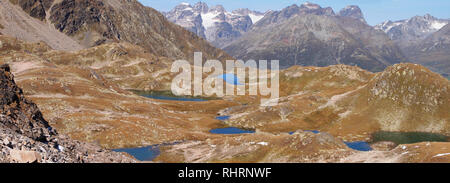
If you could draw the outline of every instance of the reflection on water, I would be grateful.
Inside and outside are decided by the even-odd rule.
[[[393,142],[397,144],[409,144],[423,142],[448,142],[450,137],[438,134],[433,133],[419,132],[389,132],[382,131],[372,134],[372,141],[375,142],[385,141],[389,141]]]

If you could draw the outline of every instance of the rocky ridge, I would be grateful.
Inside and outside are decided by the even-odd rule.
[[[280,65],[283,69],[294,65],[309,66],[325,66],[338,64],[355,65],[367,70],[375,72],[381,71],[388,66],[406,60],[400,49],[382,32],[376,30],[359,19],[351,16],[351,13],[343,13],[344,16],[338,16],[317,5],[313,6],[311,4],[299,6],[293,5],[282,10],[266,14],[265,17],[252,27],[252,30],[223,49],[236,58],[246,60],[250,59],[259,60],[280,60]]]
[[[422,16],[415,16],[411,18],[406,20],[392,21],[387,21],[382,23],[375,26],[375,29],[381,30],[385,32],[391,39],[399,43],[400,47],[406,47],[412,44],[416,44],[418,43],[433,33],[437,32],[439,30],[450,22],[450,20],[445,19],[441,19],[434,17],[429,14]]]
[[[250,9],[238,9],[231,12],[226,11],[224,7],[220,5],[209,7],[205,2],[199,2],[194,5],[191,5],[187,3],[182,3],[173,8],[171,11],[164,13],[168,20],[175,23],[204,38],[217,47],[221,48],[228,43],[236,39],[249,30],[251,26],[260,20],[264,15],[264,13],[248,10]]]
[[[124,41],[141,46],[149,52],[159,56],[167,57],[173,59],[193,59],[193,51],[203,51],[205,58],[226,59],[230,58],[226,53],[210,45],[208,42],[192,33],[170,22],[159,12],[149,7],[144,6],[136,0],[110,0],[106,1],[100,0],[64,0],[60,1],[46,0],[12,0],[0,2],[11,8],[1,9],[3,14],[8,14],[12,11],[17,11],[12,17],[19,13],[21,16],[1,23],[11,25],[5,30],[0,30],[3,34],[21,38],[29,37],[28,41],[39,41],[35,38],[37,37],[46,42],[55,49],[63,47],[67,50],[77,50],[111,42],[117,42]],[[65,40],[59,42],[50,36],[45,37],[40,35],[48,35],[55,30],[60,33],[54,33],[61,37],[57,40]],[[42,33],[34,33],[30,28],[38,28]],[[24,18],[29,25],[25,26],[21,25]],[[63,46],[70,42],[73,46]],[[29,36],[30,34],[40,34],[36,36]],[[24,30],[21,32],[16,32],[17,29]],[[25,16],[33,17],[32,19]]]
[[[92,162],[137,162],[124,154],[112,152],[108,150],[104,150],[97,146],[72,140],[65,136],[61,135],[53,128],[49,124],[43,117],[37,106],[32,102],[24,97],[23,91],[14,83],[14,78],[8,65],[2,65],[0,68],[0,93],[1,97],[0,106],[0,162],[16,162],[20,163],[51,162],[83,162],[87,163]]]

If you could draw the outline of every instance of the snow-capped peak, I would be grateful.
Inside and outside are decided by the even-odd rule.
[[[219,47],[226,44],[228,42],[233,40],[229,38],[236,38],[247,32],[252,25],[260,20],[264,17],[264,13],[253,11],[246,9],[239,9],[232,12],[227,12],[225,8],[221,5],[210,7],[204,2],[199,2],[194,5],[190,5],[189,3],[181,3],[172,10],[164,14],[168,19],[169,21],[173,22],[202,37]]]
[[[339,14],[340,16],[351,17],[359,20],[363,22],[366,22],[364,18],[364,16],[361,10],[358,6],[354,5],[351,5],[346,7],[341,10],[340,10]]]
[[[215,12],[210,12],[203,14],[202,12],[201,16],[202,20],[202,24],[205,29],[206,30],[211,27],[215,25],[216,22],[220,22],[216,19],[215,18],[221,13]]]
[[[391,39],[396,40],[412,40],[424,38],[433,33],[438,31],[450,22],[450,20],[444,19],[439,19],[428,14],[422,16],[416,16],[406,20],[402,20],[393,22],[391,21],[387,21],[375,26],[375,28],[383,31],[387,33]]]
[[[317,4],[312,3],[308,2],[306,2],[302,4],[303,7],[309,9],[320,9],[321,7]]]
[[[264,15],[259,15],[251,13],[247,15],[251,18],[253,24],[255,24],[256,23],[264,17]]]

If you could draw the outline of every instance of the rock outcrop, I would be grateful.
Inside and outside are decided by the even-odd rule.
[[[47,162],[135,162],[135,160],[121,153],[117,153],[102,149],[97,146],[72,140],[65,136],[58,134],[43,117],[36,104],[25,98],[22,90],[14,83],[14,78],[8,65],[2,65],[0,68],[0,94],[1,98],[0,103],[0,162],[13,162],[24,163]]]

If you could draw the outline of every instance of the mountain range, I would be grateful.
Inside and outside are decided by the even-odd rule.
[[[398,47],[382,32],[376,30],[365,22],[360,9],[354,6],[347,7],[338,14],[335,14],[331,8],[323,8],[318,5],[307,3],[300,6],[294,5],[288,7],[280,11],[274,11],[268,14],[256,24],[252,26],[251,31],[228,45],[223,49],[234,57],[246,60],[249,59],[271,59],[280,60],[280,64],[282,68],[287,68],[294,65],[313,66],[325,66],[339,64],[355,65],[371,71],[380,71],[388,66],[406,60]]]
[[[330,7],[323,8],[319,5],[307,2],[299,6],[294,4],[279,11],[269,11],[262,13],[245,9],[236,10],[231,13],[227,12],[221,5],[209,9],[206,4],[201,2],[192,6],[187,3],[180,4],[169,12],[164,13],[169,20],[180,25],[204,38],[217,47],[222,48],[233,57],[241,59],[279,59],[283,69],[293,65],[325,66],[342,63],[349,65],[355,65],[373,71],[380,71],[390,65],[401,62],[411,62],[423,64],[433,70],[447,76],[449,68],[444,54],[435,59],[426,59],[438,52],[431,53],[420,44],[428,38],[427,44],[440,44],[436,37],[441,35],[433,35],[449,23],[449,19],[439,19],[428,14],[424,16],[416,16],[406,20],[389,21],[373,26],[368,25],[364,18],[364,14],[358,6],[351,5],[344,8],[337,13]],[[432,41],[429,37],[435,37]]]
[[[110,42],[126,41],[141,46],[151,53],[161,56],[178,59],[193,59],[192,52],[201,50],[206,58],[222,59],[231,58],[226,53],[212,46],[207,42],[189,31],[169,22],[162,14],[152,8],[143,6],[142,4],[135,0],[124,1],[120,0],[110,0],[106,1],[96,0],[63,0],[59,1],[53,0],[41,0],[37,1],[29,0],[13,0],[9,1],[1,1],[0,11],[1,15],[0,23],[3,28],[0,32],[4,34],[22,38],[28,41],[38,41],[43,39],[53,48],[57,49],[72,50],[77,50],[94,46]]]
[[[387,21],[374,27],[377,29],[382,30],[393,40],[397,43],[407,57],[409,61],[422,64],[436,72],[438,72],[448,77],[450,74],[450,57],[448,53],[450,50],[448,47],[448,25],[450,19],[439,19],[428,14],[424,16],[416,16],[406,20],[394,21]]]
[[[183,3],[177,6],[169,12],[164,13],[168,20],[177,24],[185,28],[190,31],[195,33],[199,36],[204,38],[215,46],[220,48],[239,37],[246,32],[247,32],[252,25],[260,20],[264,15],[264,13],[248,10],[250,9],[238,9],[228,13],[223,6],[219,5],[210,8],[206,3],[200,2],[192,6],[187,3]]]

